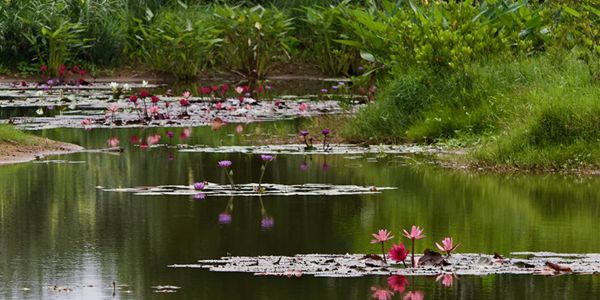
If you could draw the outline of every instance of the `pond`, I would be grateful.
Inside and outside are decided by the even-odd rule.
[[[260,172],[261,160],[258,154],[181,152],[175,147],[141,148],[130,143],[133,136],[142,138],[158,133],[162,143],[218,146],[251,144],[257,137],[236,134],[235,126],[230,125],[217,132],[205,127],[194,128],[182,136],[184,128],[112,129],[52,129],[35,132],[40,135],[81,145],[89,149],[105,148],[108,139],[117,137],[124,153],[82,153],[51,158],[80,163],[26,163],[0,167],[0,298],[38,299],[43,298],[80,299],[104,299],[112,297],[127,299],[209,299],[370,299],[373,287],[387,286],[387,277],[334,278],[253,276],[243,273],[217,273],[202,269],[168,268],[170,264],[182,264],[229,255],[292,255],[300,253],[378,253],[379,247],[369,244],[371,232],[388,227],[399,240],[401,229],[416,223],[425,228],[426,237],[416,244],[421,251],[448,235],[454,237],[461,253],[509,253],[515,251],[600,252],[600,234],[595,227],[600,217],[600,179],[550,175],[517,175],[474,173],[439,168],[407,155],[279,155],[266,171],[264,182],[283,184],[321,183],[326,184],[397,187],[377,194],[332,196],[282,196],[229,198],[208,196],[202,201],[189,196],[159,195],[148,196],[101,191],[97,186],[114,188],[174,184],[188,185],[198,181],[228,183],[224,173],[216,164],[225,158],[232,161],[237,183],[257,182]],[[407,293],[395,297],[424,295],[426,299],[590,299],[589,295],[600,294],[600,275],[533,276],[529,275],[491,275],[487,276],[459,276],[449,288],[432,277],[408,277]],[[243,133],[294,134],[304,127],[303,119],[246,125]],[[157,294],[156,285],[175,285],[174,293]],[[226,210],[230,213],[230,221],[218,217]],[[165,137],[168,129],[175,133],[172,139]],[[271,224],[262,223],[264,218],[271,218]]]

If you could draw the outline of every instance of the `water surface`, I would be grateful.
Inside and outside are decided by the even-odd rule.
[[[264,181],[285,184],[318,183],[395,186],[399,189],[377,195],[264,197],[262,205],[257,197],[235,198],[231,224],[220,224],[218,216],[226,209],[228,198],[212,196],[200,201],[180,196],[139,196],[98,191],[95,186],[118,187],[169,184],[190,184],[196,181],[227,182],[224,173],[216,167],[217,160],[233,160],[236,182],[256,182],[260,174],[261,161],[258,155],[236,154],[181,153],[172,148],[141,148],[130,144],[131,136],[143,138],[156,133],[163,135],[160,142],[220,145],[252,143],[256,138],[235,134],[234,126],[215,132],[207,128],[194,128],[189,138],[181,139],[182,129],[172,129],[176,136],[169,141],[165,129],[136,129],[102,130],[60,129],[44,131],[38,134],[92,148],[103,148],[110,137],[117,137],[125,150],[122,154],[90,153],[51,157],[84,162],[79,164],[50,164],[28,163],[0,167],[0,298],[31,299],[48,298],[83,299],[104,299],[112,297],[111,282],[122,285],[114,297],[125,299],[171,298],[176,299],[370,299],[372,286],[386,286],[386,277],[342,278],[314,278],[256,277],[249,274],[214,273],[198,269],[169,269],[166,265],[228,255],[292,255],[298,253],[374,253],[379,249],[369,244],[370,233],[380,228],[390,228],[399,240],[401,229],[416,223],[425,228],[427,237],[416,245],[420,251],[446,236],[453,236],[461,252],[507,253],[514,251],[600,252],[600,234],[596,228],[600,214],[600,179],[550,175],[507,175],[472,173],[442,169],[426,164],[415,165],[409,157],[392,155],[372,161],[339,156],[279,156],[269,167]],[[589,299],[600,293],[599,275],[554,277],[499,275],[483,277],[461,276],[449,289],[429,277],[409,277],[408,291],[422,291],[427,299]],[[245,133],[293,133],[302,128],[302,120],[245,126]],[[173,285],[182,287],[176,294],[156,294],[151,287],[156,285]],[[274,219],[273,228],[261,228],[261,220],[266,214]],[[71,293],[51,291],[48,286],[71,286]]]

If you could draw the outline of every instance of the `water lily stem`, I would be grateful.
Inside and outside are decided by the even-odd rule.
[[[261,193],[262,193],[262,189],[261,191],[262,186],[262,182],[266,169],[268,162],[267,160],[263,166],[262,164],[261,171],[261,175],[259,181],[258,188],[258,192]]]
[[[386,265],[387,265],[387,262],[385,254],[384,246],[384,242],[381,242],[382,254],[383,260]]]
[[[411,264],[414,269],[415,266],[414,254],[414,250],[415,240],[413,239],[411,239],[412,243],[411,252]]]
[[[235,187],[232,175],[231,175],[230,171],[226,170],[226,172],[228,179],[229,179],[232,190],[235,190]]]

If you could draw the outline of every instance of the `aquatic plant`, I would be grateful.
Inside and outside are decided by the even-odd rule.
[[[442,240],[442,244],[440,246],[440,244],[436,242],[435,244],[441,252],[446,252],[447,256],[450,256],[451,252],[455,250],[460,244],[454,245],[453,246],[453,241],[451,237],[446,237]]]
[[[305,144],[305,149],[303,150],[307,151],[314,150],[314,147],[312,143],[312,138],[309,139],[308,137],[309,133],[307,130],[301,130],[300,132],[300,136],[302,136],[304,144]]]
[[[327,139],[330,133],[330,130],[327,128],[326,128],[321,131],[321,132],[323,136],[323,150],[327,150],[329,148],[329,144],[327,143]]]
[[[411,231],[409,232],[404,229],[403,230],[404,234],[403,234],[406,238],[410,239],[412,244],[411,251],[411,266],[415,268],[416,264],[414,259],[415,245],[415,240],[418,240],[424,238],[425,236],[423,233],[423,229],[417,226],[413,225],[412,224]]]
[[[107,140],[107,142],[108,146],[112,148],[114,148],[118,146],[120,142],[118,138],[114,137],[112,137]]]
[[[193,185],[194,189],[198,191],[203,190],[205,186],[206,183],[204,182],[195,182]]]
[[[398,244],[393,243],[391,248],[388,252],[390,258],[395,261],[399,262],[401,261],[404,265],[406,268],[406,264],[405,261],[408,255],[408,251],[402,243]]]
[[[275,156],[271,155],[263,154],[261,156],[263,163],[261,166],[261,173],[258,185],[258,192],[261,193],[263,192],[262,183],[263,178],[268,164],[275,159]]]
[[[373,233],[372,235],[374,239],[370,241],[372,245],[373,244],[381,243],[382,257],[385,263],[387,264],[387,261],[385,256],[384,243],[394,238],[394,236],[391,236],[391,232],[390,232],[386,229],[380,229],[377,233]]]
[[[218,37],[222,40],[221,49],[219,57],[224,66],[247,77],[250,85],[254,86],[257,80],[264,78],[273,67],[273,61],[281,60],[289,58],[290,47],[294,39],[291,35],[292,30],[294,29],[292,19],[288,17],[287,13],[273,6],[266,8],[259,5],[252,7],[220,5],[214,7],[214,16],[213,20],[215,28],[219,33]]]
[[[108,111],[111,113],[111,120],[114,125],[115,122],[115,117],[116,111],[117,113],[119,109],[119,105],[117,103],[113,103],[108,105],[107,110]]]
[[[213,64],[218,46],[222,40],[216,35],[220,32],[212,26],[210,10],[202,6],[183,7],[176,5],[169,8],[163,8],[155,13],[147,8],[145,18],[133,18],[132,33],[129,37],[128,44],[125,50],[130,57],[156,71],[170,74],[183,79],[190,79],[198,75],[201,70]]]
[[[230,182],[232,190],[233,189],[235,189],[235,187],[233,177],[233,170],[229,169],[231,167],[232,163],[231,161],[227,160],[223,160],[218,162],[218,166],[224,170]]]
[[[159,107],[153,105],[147,109],[147,113],[149,118],[156,117],[158,117],[159,113]]]
[[[179,100],[179,103],[182,108],[181,116],[188,116],[188,114],[187,107],[191,105],[190,104],[189,98],[191,97],[191,93],[189,91],[185,91],[184,93],[183,91],[182,97],[184,97]]]

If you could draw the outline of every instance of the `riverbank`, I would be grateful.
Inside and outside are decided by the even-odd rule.
[[[0,125],[0,165],[10,164],[30,161],[43,158],[48,155],[56,155],[67,154],[82,151],[82,147],[72,144],[60,142],[31,135],[15,129],[7,125]]]
[[[435,74],[425,70],[405,70],[395,73],[378,97],[376,103],[363,110],[343,128],[342,132],[349,142],[436,144],[470,149],[465,157],[461,157],[460,165],[476,166],[476,168],[519,170],[596,170],[600,168],[600,86],[592,65],[573,57],[558,57],[546,55],[532,58],[527,57],[511,62],[493,62],[471,66],[467,74]]]

